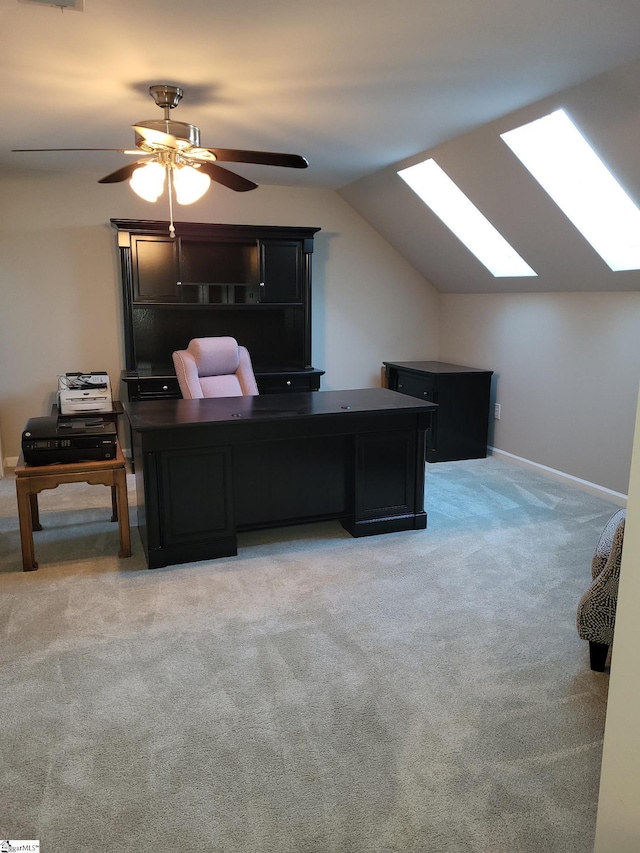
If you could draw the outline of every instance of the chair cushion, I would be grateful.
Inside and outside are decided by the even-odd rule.
[[[243,391],[239,381],[236,375],[222,375],[220,376],[200,377],[200,383],[202,392],[204,398],[215,397],[226,397],[243,396]]]

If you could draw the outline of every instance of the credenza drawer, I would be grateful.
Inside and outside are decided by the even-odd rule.
[[[145,377],[129,376],[125,374],[122,378],[127,390],[127,400],[180,399],[182,397],[177,377],[165,376],[151,376]],[[319,389],[322,371],[308,372],[288,372],[284,371],[280,373],[271,373],[264,375],[256,374],[256,380],[260,394],[268,394],[307,391],[315,391]]]
[[[411,373],[406,373],[398,372],[396,390],[402,393],[431,402],[437,402],[435,393],[434,384],[428,377],[421,377]]]
[[[164,399],[180,399],[182,396],[179,386],[178,381],[176,377],[150,377],[146,378],[125,379],[129,400]]]
[[[282,393],[300,391],[314,391],[319,389],[320,381],[320,376],[316,374],[306,374],[298,375],[290,374],[281,376],[255,376],[258,386],[260,394]]]

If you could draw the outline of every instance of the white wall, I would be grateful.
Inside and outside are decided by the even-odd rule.
[[[120,287],[115,236],[109,218],[167,219],[166,199],[152,205],[139,200],[126,184],[98,185],[96,175],[12,172],[0,175],[0,362],[0,428],[5,458],[18,456],[22,429],[28,417],[48,414],[59,374],[71,371],[108,370],[117,398],[120,372],[124,362]],[[313,260],[313,365],[326,371],[322,389],[379,386],[381,361],[390,359],[436,357],[438,349],[438,298],[431,286],[333,191],[262,186],[250,193],[237,194],[216,185],[198,205],[178,209],[177,219],[223,223],[319,226]]]
[[[595,853],[636,853],[640,848],[640,732],[640,680],[638,676],[638,649],[640,645],[640,623],[638,619],[640,602],[640,404],[637,417],[624,543],[607,709],[596,834]]]
[[[455,295],[441,295],[441,360],[494,370],[495,401],[501,404],[501,420],[490,420],[490,443],[504,451],[620,493],[627,494],[638,383],[640,379],[640,347],[637,340],[640,327],[640,292],[628,293],[575,293]]]

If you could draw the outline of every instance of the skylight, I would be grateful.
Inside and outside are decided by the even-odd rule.
[[[640,210],[613,176],[565,112],[560,109],[544,117],[501,135],[501,137],[606,263],[614,271],[640,269]]]
[[[513,277],[536,276],[536,272],[527,264],[432,158],[399,171],[400,176],[495,277]]]

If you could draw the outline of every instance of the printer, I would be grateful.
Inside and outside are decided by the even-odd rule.
[[[76,417],[70,418],[52,416],[45,417],[35,417],[28,420],[22,435],[22,449],[25,463],[29,465],[45,465],[50,464],[115,459],[117,451],[117,434],[116,425],[112,422],[106,422],[100,417],[81,419]]]
[[[60,414],[65,415],[108,412],[112,411],[112,397],[109,376],[104,370],[86,373],[67,373],[58,377],[58,401]]]

